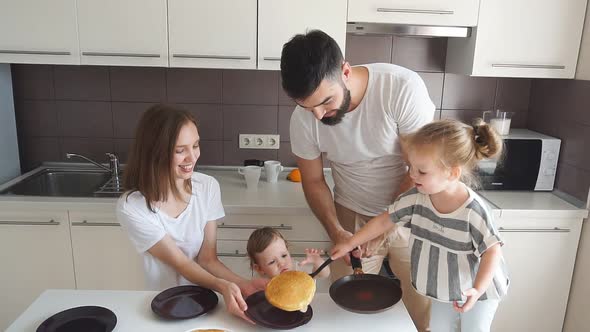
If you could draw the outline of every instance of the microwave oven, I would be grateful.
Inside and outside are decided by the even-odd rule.
[[[548,191],[553,190],[555,179],[561,141],[562,140],[526,129],[511,129],[509,135],[503,136],[504,146],[503,153],[497,160],[487,159],[481,160],[478,164],[477,174],[481,187],[486,190],[515,190]]]

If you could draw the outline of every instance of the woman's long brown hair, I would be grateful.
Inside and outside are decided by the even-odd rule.
[[[168,199],[169,188],[175,197],[181,199],[181,194],[174,181],[174,171],[171,166],[171,162],[179,132],[184,125],[191,122],[197,126],[196,120],[189,112],[164,105],[154,105],[144,112],[137,127],[135,137],[124,172],[123,182],[125,189],[131,192],[139,191],[145,197],[147,206],[150,211],[154,212],[153,203],[160,201],[164,201]],[[191,193],[191,180],[187,179],[184,184],[184,188],[187,192]]]

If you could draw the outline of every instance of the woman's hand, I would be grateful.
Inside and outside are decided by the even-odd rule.
[[[238,285],[243,295],[246,297],[250,296],[252,294],[265,289],[270,279],[264,278],[255,278],[251,280],[242,280],[244,281],[238,283]]]
[[[470,310],[471,310],[483,293],[479,291],[475,288],[471,288],[464,291],[463,290],[463,295],[467,297],[467,299],[463,305],[459,306],[458,302],[456,301],[453,302],[453,307],[456,312],[460,313],[464,313]]]
[[[324,260],[323,259],[320,255],[324,253],[323,250],[317,249],[305,249],[306,258],[298,264],[302,266],[309,264],[313,264],[314,266],[318,266],[322,264]]]
[[[256,324],[244,314],[247,309],[247,305],[242,296],[241,290],[235,283],[224,281],[223,285],[220,289],[228,312],[249,322],[252,324]]]

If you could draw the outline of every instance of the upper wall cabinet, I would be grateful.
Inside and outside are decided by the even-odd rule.
[[[449,38],[446,71],[476,76],[551,78],[573,78],[575,74],[587,0],[495,0],[481,2],[478,26],[474,29],[469,39]]]
[[[167,21],[166,0],[76,0],[77,4],[78,25],[81,56],[81,63],[91,65],[120,65],[143,66],[168,66]]]
[[[582,41],[580,45],[580,50],[575,78],[582,80],[590,80],[590,6],[587,6],[586,18],[582,37]]]
[[[50,1],[38,0],[0,0],[0,59],[1,63],[35,63],[58,64],[80,64],[76,18],[76,11],[75,0],[54,0]]]
[[[319,29],[325,32],[335,39],[344,53],[345,49],[347,5],[347,0],[324,0],[320,1],[308,0],[293,1],[289,0],[258,0],[258,69],[280,70],[280,58],[283,45],[292,38],[295,34],[304,33],[308,30]]]
[[[355,22],[391,23],[425,25],[456,26],[476,26],[478,17],[479,0],[447,0],[443,1],[437,0],[348,0],[348,22]]]
[[[171,67],[237,68],[256,69],[256,42],[257,0],[168,0],[169,20],[169,48],[170,58],[169,62]]]

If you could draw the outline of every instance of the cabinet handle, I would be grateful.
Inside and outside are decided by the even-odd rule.
[[[242,225],[228,224],[222,223],[218,225],[218,228],[233,229],[257,229],[265,227],[269,227],[274,229],[283,230],[293,230],[292,226],[288,225],[281,224],[277,226],[277,225],[273,226],[255,225]]]
[[[51,226],[55,226],[60,225],[60,222],[58,222],[53,219],[52,219],[47,222],[26,221],[0,221],[0,225],[24,225],[28,226],[30,225],[47,226],[47,225]]]
[[[493,63],[491,66],[495,68],[513,68],[534,69],[565,69],[566,67],[567,66],[561,65],[554,65],[532,64],[526,64],[506,63]]]
[[[160,54],[153,54],[131,53],[127,53],[105,52],[82,52],[83,57],[84,56],[95,56],[116,57],[129,57],[150,58],[160,58]]]
[[[263,60],[268,61],[280,61],[281,59],[281,57],[263,57]]]
[[[571,231],[569,228],[562,228],[558,227],[548,228],[508,228],[500,227],[497,229],[501,232],[550,232],[567,233]]]
[[[418,9],[396,8],[377,8],[377,12],[392,13],[399,13],[420,14],[431,14],[446,15],[450,15],[454,14],[454,10],[440,10]]]
[[[245,253],[241,253],[237,250],[236,249],[234,253],[223,252],[217,253],[217,256],[222,257],[239,257],[241,258],[249,256]],[[306,254],[302,253],[293,253],[295,254],[291,254],[291,257],[301,258],[306,257]]]
[[[89,222],[86,220],[81,221],[83,222],[72,222],[72,226],[120,226],[120,224],[118,223],[111,223],[93,222]]]
[[[37,51],[17,50],[0,50],[0,54],[11,54],[32,55],[71,55],[71,52],[65,51]]]
[[[237,250],[235,250],[235,253],[227,253],[223,252],[217,253],[217,256],[220,257],[247,257],[247,254],[245,253],[239,253],[239,251]]]
[[[173,57],[177,58],[181,58],[202,59],[208,59],[229,60],[249,60],[252,58],[249,56],[235,56],[213,55],[204,55],[182,54],[173,54]]]

